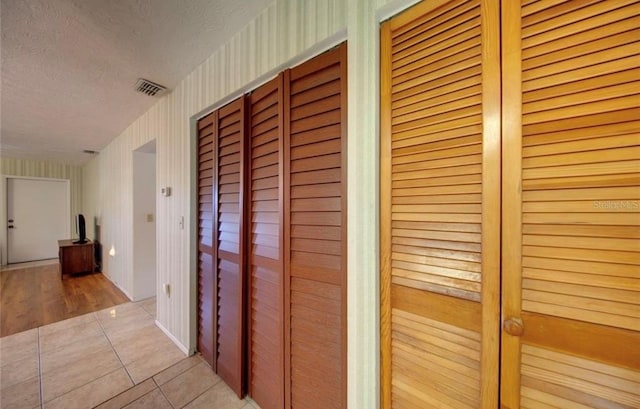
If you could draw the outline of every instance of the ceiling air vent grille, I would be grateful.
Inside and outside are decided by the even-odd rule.
[[[136,84],[136,91],[143,93],[149,96],[157,96],[161,95],[166,92],[167,88],[163,86],[150,81],[145,79],[139,78]]]

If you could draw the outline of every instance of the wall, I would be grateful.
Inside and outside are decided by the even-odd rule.
[[[140,300],[155,296],[156,292],[156,226],[155,222],[156,210],[156,176],[155,153],[134,152],[133,174],[134,178],[133,187],[133,229],[134,233],[133,242],[133,274],[134,278],[132,295],[134,301]]]
[[[82,166],[67,165],[59,163],[44,161],[23,159],[7,158],[4,157],[0,159],[0,174],[6,176],[16,176],[45,178],[66,179],[70,181],[71,207],[70,218],[70,231],[75,233],[74,216],[82,211],[83,187],[83,170]],[[3,234],[0,235],[0,247],[2,249],[2,263],[6,263],[4,256],[6,248],[6,218],[2,216],[2,220],[0,224]],[[0,203],[0,215],[6,215],[5,214],[6,199]],[[6,190],[2,190],[2,198],[6,194]]]
[[[347,38],[349,42],[348,78],[348,202],[348,336],[348,396],[349,408],[378,407],[378,251],[377,165],[378,161],[378,25],[380,20],[404,8],[416,0],[398,0],[390,2],[383,0],[276,0],[272,4],[181,82],[176,88],[136,121],[85,167],[85,175],[100,188],[88,202],[97,206],[86,211],[101,214],[104,244],[114,246],[117,255],[108,258],[108,272],[122,288],[130,291],[132,284],[132,152],[151,139],[157,139],[157,186],[170,186],[174,190],[172,196],[157,203],[157,246],[158,288],[164,283],[172,284],[171,297],[157,291],[158,322],[183,347],[191,349],[195,344],[195,223],[194,160],[194,119],[244,90],[250,90],[285,67],[293,65]]]

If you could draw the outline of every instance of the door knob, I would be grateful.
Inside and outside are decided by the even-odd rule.
[[[510,318],[505,320],[503,324],[503,328],[506,333],[510,335],[520,337],[524,332],[524,325],[522,319],[518,318]]]

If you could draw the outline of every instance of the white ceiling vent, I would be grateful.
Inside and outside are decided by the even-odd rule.
[[[136,84],[136,91],[143,93],[149,96],[159,96],[163,94],[167,91],[167,88],[163,86],[150,81],[145,79],[139,78]]]

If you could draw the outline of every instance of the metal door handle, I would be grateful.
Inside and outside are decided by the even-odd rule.
[[[12,225],[8,226],[9,229],[13,229],[16,228]]]

